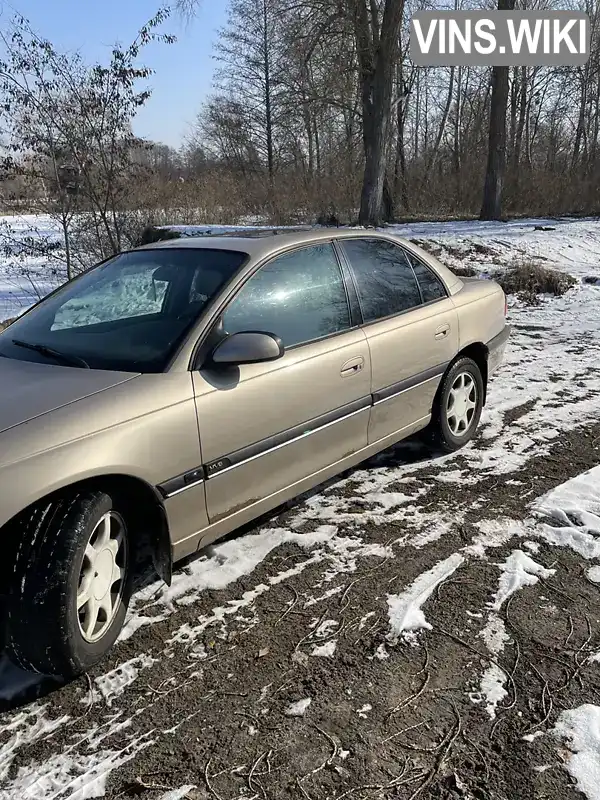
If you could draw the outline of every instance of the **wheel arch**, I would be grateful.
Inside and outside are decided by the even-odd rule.
[[[105,473],[70,482],[38,498],[7,521],[0,530],[7,531],[9,535],[9,540],[17,538],[19,530],[19,521],[32,507],[74,490],[82,491],[86,489],[103,491],[115,498],[120,507],[125,513],[134,511],[138,514],[139,528],[148,532],[148,540],[151,550],[153,563],[159,577],[170,585],[172,577],[172,559],[171,540],[167,515],[161,495],[155,487],[140,478],[125,474],[113,473]],[[5,560],[10,563],[10,558]]]
[[[466,357],[471,358],[478,366],[481,372],[484,390],[483,393],[483,405],[485,406],[487,400],[488,380],[488,361],[489,351],[486,345],[481,342],[475,342],[462,349],[448,367],[448,371],[455,362],[461,358]]]

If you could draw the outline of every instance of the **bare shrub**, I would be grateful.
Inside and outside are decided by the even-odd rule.
[[[539,294],[550,294],[554,296],[562,296],[577,283],[577,279],[567,273],[552,269],[534,262],[519,262],[510,266],[504,271],[495,273],[493,277],[502,287],[505,293],[516,295],[522,300],[530,304],[537,304]]]
[[[135,246],[141,246],[161,241],[170,240],[180,238],[181,234],[177,231],[165,228],[158,228],[154,226],[147,226],[141,233],[139,239],[135,242]]]
[[[477,270],[471,266],[465,265],[457,266],[451,265],[447,265],[450,270],[456,275],[460,277],[475,277],[479,274]]]

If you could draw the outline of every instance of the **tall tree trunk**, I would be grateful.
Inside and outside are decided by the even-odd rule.
[[[419,128],[421,105],[420,101],[421,99],[421,82],[420,78],[421,74],[421,69],[417,67],[415,85],[415,113],[414,136],[414,159],[416,163],[418,160],[420,151]]]
[[[265,104],[265,114],[267,146],[267,156],[268,166],[270,202],[273,204],[274,170],[273,122],[272,117],[272,98],[271,94],[272,90],[270,70],[271,66],[270,62],[269,41],[267,0],[263,0],[263,41],[265,94],[264,98]]]
[[[513,159],[514,166],[517,171],[520,164],[522,144],[528,105],[527,86],[528,82],[527,67],[524,66],[519,69],[521,70],[519,92],[519,113],[516,131]]]
[[[600,80],[596,76],[596,89],[594,101],[594,109],[592,114],[591,114],[593,121],[588,161],[588,173],[593,174],[595,170],[595,165],[597,156],[598,144],[598,140],[600,128]]]
[[[515,163],[516,140],[517,118],[519,91],[519,67],[513,67],[512,72],[512,79],[510,82],[510,120],[508,140],[509,162],[511,169],[514,169]]]
[[[462,67],[459,67],[456,88],[456,94],[454,123],[452,161],[456,182],[456,194],[459,207],[462,207],[462,197],[463,193],[462,188],[461,159],[461,134],[462,112]]]
[[[378,225],[382,220],[382,207],[392,112],[392,97],[400,28],[405,0],[385,0],[382,16],[376,10],[376,5],[364,0],[350,0],[356,37],[360,74],[365,164],[359,220],[362,225]]]
[[[394,168],[393,196],[397,205],[399,195],[401,207],[405,210],[408,210],[409,205],[406,168],[405,134],[405,128],[408,100],[408,94],[399,100],[397,108],[397,133],[396,150]],[[402,86],[401,80],[399,85]]]
[[[502,194],[504,176],[506,164],[506,118],[508,99],[509,79],[509,67],[497,66],[492,68],[492,87],[487,167],[485,180],[482,206],[480,216],[482,220],[501,219]],[[498,0],[498,11],[510,11],[514,9],[515,0]]]

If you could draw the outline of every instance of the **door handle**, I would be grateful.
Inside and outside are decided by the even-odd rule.
[[[445,338],[449,334],[450,330],[450,326],[448,323],[437,328],[435,334],[435,338],[438,340]]]
[[[341,377],[348,377],[356,374],[362,371],[365,362],[363,357],[359,356],[348,361],[344,363],[341,369]]]

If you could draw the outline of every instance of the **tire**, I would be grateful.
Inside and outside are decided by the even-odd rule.
[[[452,364],[446,373],[438,390],[431,423],[427,431],[427,438],[434,447],[446,453],[454,452],[462,448],[475,436],[483,408],[484,386],[481,370],[475,361],[467,357],[462,357]],[[452,414],[452,408],[457,408],[452,399],[454,392],[461,389],[460,382],[464,376],[463,395],[469,394],[467,405],[474,402],[473,409],[464,409],[467,416],[464,429],[456,423],[462,415],[463,407],[458,407],[459,414]]]
[[[17,533],[19,537],[13,577],[8,592],[6,622],[6,651],[11,660],[24,669],[69,679],[85,672],[101,660],[114,644],[122,628],[131,594],[133,571],[131,567],[131,542],[125,519],[119,514],[111,497],[100,491],[82,491],[39,503],[19,521]]]

